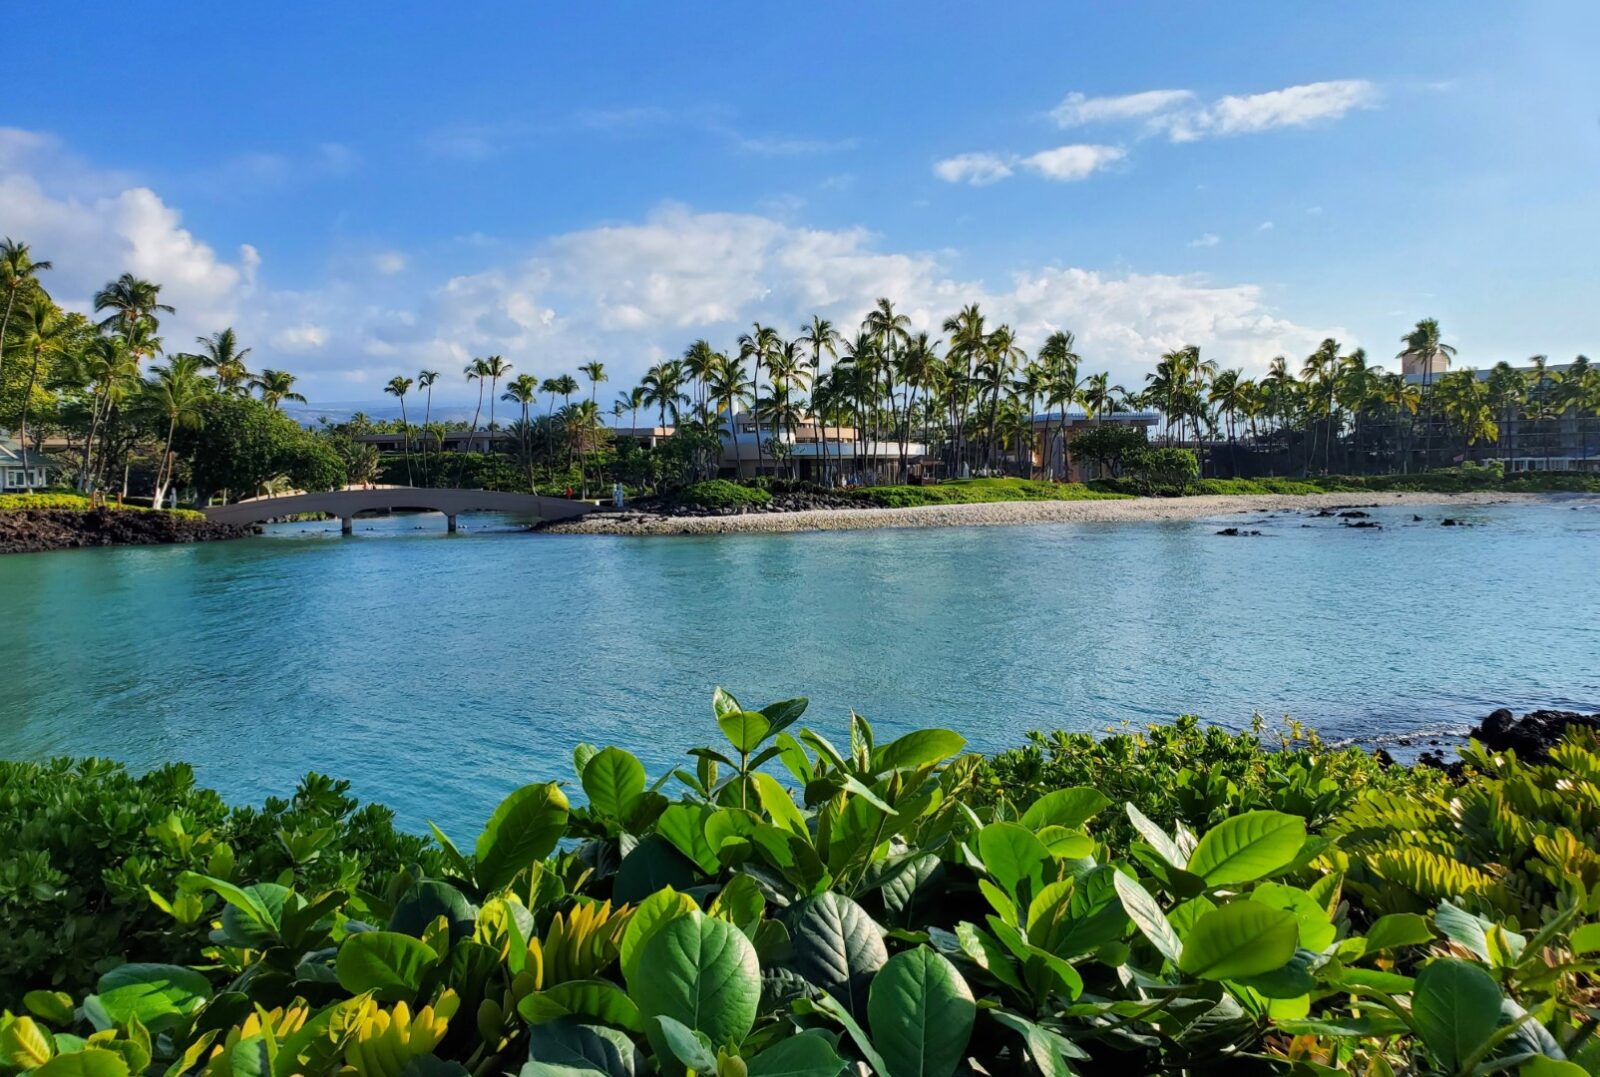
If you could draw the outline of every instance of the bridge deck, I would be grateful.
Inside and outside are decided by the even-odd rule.
[[[499,512],[536,517],[543,520],[569,519],[593,510],[594,504],[540,495],[495,491],[446,488],[376,487],[258,498],[203,510],[209,520],[227,524],[252,524],[304,513],[322,513],[342,518],[347,532],[351,520],[360,513],[405,510],[435,511],[445,514],[453,531],[457,514],[468,512]]]

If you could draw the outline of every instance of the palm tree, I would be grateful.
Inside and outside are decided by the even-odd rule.
[[[697,414],[704,419],[707,411],[707,384],[721,357],[705,339],[696,339],[685,349],[681,361],[683,371],[694,387],[694,399]]]
[[[1424,472],[1431,466],[1434,409],[1431,400],[1432,372],[1435,361],[1442,358],[1447,368],[1451,357],[1456,354],[1456,348],[1442,342],[1440,323],[1434,318],[1425,318],[1418,321],[1413,329],[1401,338],[1404,347],[1397,357],[1404,361],[1407,356],[1417,356],[1422,364],[1423,383],[1422,388],[1422,405],[1425,427],[1425,451],[1423,465]]]
[[[1581,457],[1586,462],[1589,456],[1589,431],[1585,421],[1600,414],[1600,367],[1595,366],[1586,356],[1579,354],[1563,374],[1560,388],[1563,403],[1576,411]]]
[[[642,386],[636,386],[626,392],[618,395],[613,406],[613,413],[619,425],[621,416],[625,413],[630,413],[630,428],[637,429],[637,413],[640,407],[645,406],[645,392]]]
[[[1250,389],[1250,382],[1244,378],[1240,370],[1230,369],[1218,372],[1212,380],[1207,397],[1208,402],[1217,408],[1225,422],[1229,447],[1230,470],[1235,478],[1238,474],[1238,461],[1236,451],[1236,419],[1245,408]]]
[[[996,466],[998,459],[998,426],[1001,394],[1017,365],[1026,359],[1026,353],[1016,344],[1015,335],[1009,325],[1001,324],[985,338],[982,360],[974,372],[980,383],[980,403],[982,390],[986,388],[990,396],[988,448],[987,457],[991,470]]]
[[[918,391],[922,392],[926,401],[942,366],[937,352],[938,342],[931,341],[928,333],[921,332],[903,342],[898,357],[898,368],[901,381],[907,388],[907,400],[901,442],[902,482],[905,478],[906,461]]]
[[[1493,404],[1486,383],[1478,378],[1476,371],[1463,369],[1442,375],[1438,384],[1440,407],[1448,427],[1463,437],[1468,448],[1483,439],[1494,441],[1498,439],[1498,427],[1494,419]]]
[[[1060,408],[1060,419],[1057,428],[1061,466],[1060,482],[1070,478],[1070,460],[1065,429],[1068,408],[1079,399],[1078,372],[1081,358],[1075,351],[1075,335],[1069,331],[1055,331],[1048,337],[1038,352],[1038,359],[1044,371],[1044,396],[1047,408],[1054,406]],[[1049,432],[1047,419],[1045,437],[1047,463],[1052,459],[1049,449]]]
[[[1551,458],[1551,440],[1547,424],[1559,416],[1561,409],[1556,406],[1556,396],[1557,374],[1549,368],[1547,355],[1535,355],[1529,360],[1530,368],[1525,374],[1527,385],[1526,401],[1527,405],[1526,417],[1537,424],[1543,449],[1545,471],[1550,470]]]
[[[22,330],[20,344],[23,354],[31,357],[30,373],[22,396],[18,431],[19,445],[25,460],[27,452],[27,426],[33,396],[44,357],[61,355],[68,345],[70,329],[66,320],[49,298],[41,293],[25,309],[25,319],[21,324]],[[32,470],[25,467],[23,472],[26,484],[31,485]]]
[[[489,392],[490,408],[490,422],[489,426],[490,436],[488,448],[492,452],[493,442],[493,433],[496,429],[495,414],[495,406],[498,380],[509,375],[514,365],[507,362],[499,355],[491,355],[482,361],[483,367],[479,377],[488,377],[490,382]],[[480,403],[482,394],[482,388],[480,383]]]
[[[570,445],[576,446],[579,458],[580,482],[580,496],[587,497],[587,474],[586,463],[589,450],[601,433],[602,428],[598,406],[595,401],[591,400],[563,408],[563,420],[564,430]]]
[[[439,371],[420,370],[416,380],[417,387],[425,391],[425,415],[422,430],[422,467],[425,483],[431,485],[432,478],[428,460],[428,445],[431,423],[431,398],[433,386],[439,376]]]
[[[896,313],[890,299],[878,298],[875,307],[866,315],[862,328],[875,339],[883,373],[891,428],[896,431],[899,445],[899,477],[901,482],[906,481],[906,452],[907,440],[903,427],[909,425],[909,401],[904,409],[903,419],[897,414],[895,394],[895,376],[899,369],[898,363],[900,351],[910,340],[910,319],[904,315]]]
[[[247,389],[250,376],[245,364],[245,358],[252,352],[251,348],[240,349],[234,330],[230,327],[206,337],[197,337],[196,341],[201,347],[201,365],[214,371],[217,387],[222,393],[233,393]]]
[[[764,465],[764,451],[759,410],[761,369],[778,345],[778,335],[775,329],[763,326],[758,322],[753,325],[751,333],[741,335],[738,339],[739,349],[738,358],[741,363],[747,358],[751,360],[753,373],[751,381],[756,440],[758,455],[756,473],[758,477]]]
[[[1491,403],[1498,417],[1499,428],[1508,435],[1501,442],[1502,470],[1506,468],[1512,456],[1511,435],[1515,429],[1514,418],[1525,402],[1527,388],[1521,373],[1504,360],[1491,369],[1487,382]]]
[[[6,303],[3,315],[0,315],[0,386],[4,385],[3,377],[4,371],[5,345],[12,315],[19,294],[26,285],[37,280],[37,274],[52,269],[51,261],[32,259],[30,245],[6,237],[0,244],[0,285],[6,289]]]
[[[720,412],[726,411],[729,432],[732,444],[735,478],[740,471],[739,435],[736,417],[739,407],[748,397],[752,385],[745,379],[743,366],[740,360],[718,353],[718,361],[711,371],[706,382],[706,390]],[[648,397],[645,387],[641,386],[638,390],[642,402],[648,403]]]
[[[539,390],[539,382],[532,374],[522,373],[508,383],[507,391],[501,395],[500,399],[518,404],[520,408],[521,417],[515,431],[522,459],[528,467],[530,487],[533,481],[533,464],[530,451],[529,436],[532,429],[530,421],[530,408],[536,401]]]
[[[580,372],[586,376],[591,384],[591,403],[596,403],[596,414],[598,414],[598,406],[596,402],[598,383],[609,380],[602,362],[592,361],[579,366]]]
[[[201,372],[202,362],[199,356],[180,354],[172,357],[165,366],[155,367],[143,390],[143,404],[148,414],[166,421],[167,427],[163,453],[155,482],[153,506],[160,508],[175,471],[172,449],[175,432],[179,427],[196,428],[204,424],[202,403],[207,391]]]
[[[271,369],[263,369],[260,373],[252,377],[250,384],[260,392],[260,398],[270,409],[278,410],[285,401],[306,403],[306,397],[292,389],[298,377],[286,371]]]
[[[681,392],[683,371],[679,361],[665,361],[649,368],[641,382],[641,401],[645,406],[658,408],[659,426],[664,430],[667,424],[667,414],[671,413],[675,425],[679,421],[680,405],[686,400]]]
[[[402,413],[403,449],[408,486],[414,485],[411,471],[409,433],[410,429],[406,413],[405,400],[406,395],[414,384],[413,379],[397,375],[389,381],[384,388],[385,393],[394,396],[398,399]]]
[[[946,358],[951,364],[960,363],[959,367],[952,365],[949,370],[948,388],[953,426],[953,472],[958,471],[966,450],[965,428],[975,365],[982,360],[987,347],[988,335],[983,317],[977,304],[969,304],[957,315],[946,319],[942,326],[950,341]]]
[[[92,489],[96,465],[94,446],[101,433],[103,422],[108,419],[113,408],[137,383],[137,364],[129,354],[124,339],[118,335],[103,335],[94,339],[77,359],[79,368],[75,380],[90,390],[90,422],[83,444],[82,463],[78,483],[80,490],[87,492]]]
[[[123,273],[118,279],[109,283],[93,295],[93,303],[96,314],[106,309],[112,312],[98,324],[103,330],[118,327],[126,334],[131,333],[134,326],[147,321],[152,332],[159,327],[158,313],[172,313],[174,308],[159,301],[160,285],[135,277],[130,273]]]
[[[1305,360],[1302,370],[1302,377],[1310,391],[1309,400],[1316,402],[1315,406],[1324,410],[1324,474],[1328,471],[1331,458],[1331,443],[1335,432],[1334,405],[1339,369],[1339,343],[1329,337],[1321,343],[1316,351]],[[1314,430],[1308,414],[1308,434],[1307,471],[1309,472],[1315,448]]]

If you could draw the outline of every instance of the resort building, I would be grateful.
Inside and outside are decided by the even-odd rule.
[[[0,434],[0,492],[12,492],[48,487],[56,466],[47,456],[33,449],[24,449],[15,438]]]
[[[1141,430],[1146,435],[1162,420],[1158,411],[1109,412],[1095,418],[1081,411],[1068,409],[1064,417],[1060,412],[1036,414],[1032,421],[1034,435],[1032,467],[1037,475],[1062,476],[1061,458],[1064,440],[1068,464],[1063,481],[1082,482],[1098,477],[1095,464],[1077,459],[1071,452],[1071,442],[1086,431],[1105,425],[1123,425]]]
[[[932,480],[943,476],[943,461],[930,456],[927,444],[913,441],[903,446],[895,439],[878,439],[851,426],[819,425],[812,416],[801,416],[792,429],[776,429],[764,420],[759,427],[754,415],[740,412],[725,425],[718,477],[746,479],[761,475],[797,478],[803,481],[857,484],[882,480],[898,472],[903,450],[908,478],[913,481]],[[610,428],[615,441],[634,441],[649,448],[674,435],[672,426]]]
[[[1494,416],[1499,435],[1497,441],[1482,440],[1470,450],[1470,457],[1478,461],[1500,460],[1506,472],[1551,471],[1600,471],[1600,421],[1573,406],[1560,411],[1531,409],[1532,414],[1521,410],[1497,411]],[[1448,367],[1448,358],[1439,353],[1444,365],[1414,372],[1409,364],[1405,368],[1406,381],[1419,386],[1437,386],[1439,374]],[[1529,395],[1536,397],[1539,390],[1531,384],[1538,375],[1535,367],[1524,365],[1512,368],[1530,384]],[[1545,370],[1546,377],[1554,378],[1564,373],[1571,364],[1549,364]],[[1479,381],[1487,381],[1494,373],[1493,368],[1477,368],[1472,371]],[[1556,399],[1554,381],[1546,382],[1544,391],[1552,400]]]

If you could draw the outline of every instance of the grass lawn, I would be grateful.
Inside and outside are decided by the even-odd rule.
[[[1079,483],[1062,484],[1016,478],[973,478],[920,486],[902,486],[894,485],[866,487],[853,491],[853,496],[868,504],[880,507],[907,507],[927,505],[1021,501],[1061,501],[1123,499],[1133,496],[1126,493],[1096,490]]]

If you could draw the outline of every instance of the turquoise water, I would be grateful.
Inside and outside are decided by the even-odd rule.
[[[409,827],[430,818],[468,839],[502,794],[529,780],[568,777],[575,742],[623,743],[644,755],[654,774],[715,736],[708,696],[719,683],[751,703],[808,693],[813,725],[837,733],[853,706],[886,735],[923,723],[952,727],[983,749],[1016,744],[1030,728],[1094,729],[1193,712],[1230,727],[1289,713],[1336,737],[1458,731],[1495,706],[1600,708],[1600,508],[1590,502],[1473,508],[1376,509],[1383,531],[1356,531],[1300,514],[1198,521],[648,539],[518,533],[509,519],[466,518],[468,533],[447,537],[438,516],[363,520],[350,540],[315,525],[279,525],[265,538],[200,545],[0,557],[0,757],[101,753],[141,766],[182,758],[233,799],[286,793],[307,769],[351,779],[358,794],[392,804]],[[1216,536],[1223,523],[1260,528],[1261,539]],[[1440,527],[1449,514],[1475,526]]]

